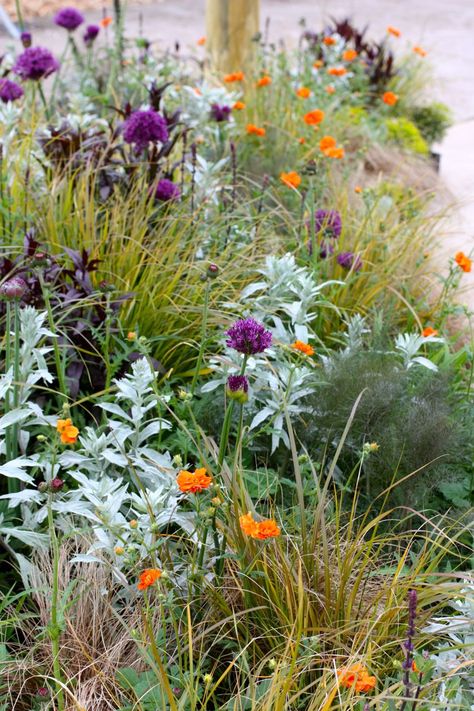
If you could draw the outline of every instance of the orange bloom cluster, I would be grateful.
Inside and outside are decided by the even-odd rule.
[[[465,272],[471,272],[472,260],[466,256],[463,252],[458,252],[455,256],[455,261],[461,269]]]
[[[288,187],[297,189],[301,183],[301,176],[295,171],[291,171],[287,173],[283,172],[280,175],[280,180]]]
[[[281,531],[276,522],[272,519],[266,519],[259,522],[254,520],[250,512],[245,515],[241,516],[239,520],[242,531],[247,535],[255,539],[263,540],[279,536]]]
[[[325,38],[324,36],[323,43],[327,46],[332,46],[337,43],[336,42],[335,38],[334,38],[330,36],[326,36]]]
[[[247,124],[246,130],[248,135],[255,135],[261,137],[265,136],[266,132],[265,128],[259,127],[254,124]]]
[[[437,336],[439,331],[431,327],[425,327],[422,332],[423,337]]]
[[[337,147],[337,144],[335,138],[331,136],[324,136],[321,140],[319,144],[320,151],[326,156],[330,158],[341,159],[343,158],[345,153],[343,147]]]
[[[113,18],[110,16],[105,16],[107,17],[103,17],[99,22],[99,25],[104,29],[108,27],[113,21]]]
[[[347,688],[354,687],[357,692],[367,692],[372,690],[376,685],[376,678],[369,675],[365,666],[359,663],[355,663],[349,667],[338,670],[337,674],[340,685]]]
[[[71,419],[59,419],[57,422],[57,430],[60,435],[61,441],[64,444],[75,444],[77,440],[79,432],[78,428],[74,426]]]
[[[272,79],[269,75],[264,75],[258,80],[256,84],[257,88],[259,88],[267,86],[271,84],[272,83]]]
[[[334,86],[332,85],[327,85],[325,89],[326,92],[331,95],[335,93],[336,90]]]
[[[311,90],[307,87],[301,87],[296,90],[296,95],[300,98],[306,99],[310,97],[311,93]]]
[[[197,40],[197,45],[200,46],[204,46],[206,43],[206,37],[204,36]]]
[[[318,69],[320,69],[322,66],[323,68],[324,63],[322,60],[316,60],[313,64],[313,68]]]
[[[244,81],[245,77],[244,73],[241,71],[237,71],[239,72],[234,72],[226,75],[224,76],[223,81],[227,83],[232,83],[237,82]]]
[[[383,94],[382,99],[384,103],[390,106],[394,106],[398,101],[399,96],[390,91],[388,91]]]
[[[300,340],[297,340],[292,344],[292,348],[308,356],[312,356],[315,352],[313,348],[308,344],[307,344]]]
[[[387,29],[387,33],[390,34],[395,37],[399,38],[401,35],[401,34],[400,30],[393,26],[388,26]]]
[[[243,110],[246,108],[246,104],[244,102],[240,101],[236,101],[233,106],[233,109],[236,110]]]
[[[357,58],[358,54],[356,50],[352,49],[348,49],[344,51],[342,55],[342,59],[345,61],[350,62]]]
[[[323,110],[315,109],[305,114],[304,120],[307,125],[316,125],[320,123],[324,120],[325,114]]]
[[[181,470],[177,477],[177,483],[180,490],[184,493],[196,493],[205,489],[209,488],[213,481],[211,476],[208,475],[205,468],[200,468],[195,470],[195,472],[190,472],[186,470]]]
[[[332,67],[328,68],[327,73],[332,76],[335,76],[339,77],[343,76],[347,73],[347,69],[344,67]]]
[[[162,575],[162,571],[154,568],[149,568],[151,569],[146,569],[140,574],[139,581],[137,586],[139,590],[144,590],[153,585]]]
[[[413,47],[413,52],[417,54],[422,57],[426,57],[427,53],[421,46],[417,45]]]

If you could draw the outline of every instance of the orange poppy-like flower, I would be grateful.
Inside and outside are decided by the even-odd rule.
[[[298,143],[303,145],[304,143],[305,145],[306,139],[303,137],[299,137],[298,139]]]
[[[244,102],[240,101],[236,101],[233,106],[233,109],[236,110],[243,110],[246,108],[246,104]]]
[[[455,260],[459,267],[465,272],[471,272],[472,260],[466,256],[463,252],[458,252],[455,256]]]
[[[331,95],[335,93],[336,90],[334,86],[333,85],[329,85],[325,87],[325,91],[329,94]]]
[[[327,46],[333,46],[335,43],[336,45],[336,39],[330,36],[326,36],[325,38],[324,36],[323,43]]]
[[[348,49],[344,51],[342,55],[342,59],[345,61],[350,62],[357,58],[358,54],[356,50],[352,49]]]
[[[304,354],[305,355],[310,356],[314,355],[314,350],[311,345],[308,344],[300,340],[296,340],[292,345],[292,348]]]
[[[99,25],[104,29],[108,27],[113,21],[113,18],[110,16],[105,16],[99,21]]]
[[[194,90],[195,95],[200,96],[202,96],[202,92],[198,87],[194,87],[193,92]]]
[[[327,69],[327,73],[332,76],[336,76],[338,77],[343,76],[347,73],[347,69],[343,67],[331,67]]]
[[[301,86],[303,87],[299,87],[296,91],[296,95],[300,98],[306,99],[309,98],[311,94],[311,90],[307,87]]]
[[[273,519],[266,519],[259,522],[254,520],[250,512],[245,515],[241,516],[239,520],[242,532],[255,539],[263,540],[279,536],[281,532],[279,527]]]
[[[376,687],[376,678],[369,675],[365,666],[359,663],[357,663],[337,671],[337,674],[340,685],[347,688],[354,687],[357,692],[367,692]]]
[[[269,75],[264,75],[258,80],[256,84],[257,88],[261,88],[269,85],[272,83],[272,79]]]
[[[358,194],[359,194],[363,192],[363,188],[359,185],[358,185],[354,187],[354,192]]]
[[[421,46],[417,45],[413,47],[413,52],[417,54],[422,57],[426,57],[427,53]]]
[[[384,103],[390,106],[394,106],[398,101],[399,96],[390,91],[387,91],[383,94],[382,99]]]
[[[288,187],[297,189],[301,183],[301,176],[295,171],[291,171],[287,173],[283,172],[280,175],[280,180]]]
[[[325,152],[330,149],[335,148],[337,144],[336,140],[333,136],[326,135],[320,140],[319,145],[320,150],[324,153]]]
[[[345,156],[345,152],[344,148],[340,147],[336,147],[332,148],[329,148],[325,153],[326,156],[333,159],[341,159]]]
[[[305,114],[304,118],[304,122],[309,125],[316,125],[320,123],[324,120],[325,114],[323,110],[315,109]]]
[[[186,470],[182,470],[179,472],[176,480],[179,488],[183,493],[196,493],[209,488],[213,481],[212,477],[208,475],[205,468],[200,468],[192,472]]]
[[[139,581],[137,586],[139,590],[144,590],[148,588],[154,584],[162,575],[162,571],[158,569],[154,568],[146,569],[139,575]]]
[[[206,43],[206,37],[204,36],[197,40],[197,45],[200,46],[204,46]]]
[[[433,336],[437,336],[439,331],[431,327],[425,327],[422,332],[423,337],[427,338],[428,337]]]
[[[237,71],[239,72],[234,72],[226,75],[224,76],[223,81],[226,83],[231,83],[243,81],[245,78],[245,74],[241,71]]]
[[[254,124],[247,124],[246,130],[247,134],[251,135],[255,135],[261,137],[265,136],[266,132],[265,128],[259,127]]]
[[[68,445],[71,444],[75,444],[77,440],[79,432],[78,428],[73,425],[71,419],[59,419],[57,422],[57,430],[60,435],[61,442]]]
[[[318,69],[322,68],[324,66],[324,62],[321,60],[316,60],[313,64],[313,68]]]
[[[388,26],[387,29],[387,33],[392,35],[393,36],[398,38],[401,37],[401,33],[400,30],[393,26]]]

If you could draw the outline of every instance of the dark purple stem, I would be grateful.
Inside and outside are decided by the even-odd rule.
[[[400,711],[404,711],[411,696],[411,690],[410,673],[412,669],[413,661],[413,655],[414,647],[413,640],[415,636],[415,625],[417,606],[417,594],[415,590],[410,590],[408,596],[408,621],[407,636],[404,645],[406,652],[405,660],[402,665],[404,672],[403,679],[405,699],[400,707]]]

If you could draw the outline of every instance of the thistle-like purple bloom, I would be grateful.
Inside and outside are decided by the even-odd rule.
[[[0,100],[4,103],[12,102],[22,97],[24,94],[23,88],[14,82],[7,79],[0,79]]]
[[[165,143],[168,139],[168,133],[166,121],[160,114],[152,109],[133,112],[124,123],[123,132],[124,139],[126,143],[133,144],[138,152],[148,147],[149,143],[154,143],[158,142]]]
[[[41,47],[29,47],[22,53],[18,57],[12,70],[24,80],[39,80],[47,77],[59,69],[59,63],[48,49]]]
[[[29,32],[25,31],[21,33],[20,38],[22,44],[24,48],[28,48],[31,47],[32,43],[32,34]]]
[[[217,122],[224,122],[229,120],[232,110],[230,106],[224,105],[220,105],[216,103],[211,105],[210,114],[211,118]]]
[[[227,388],[232,392],[239,392],[248,393],[248,381],[245,375],[230,375],[227,380]]]
[[[177,200],[180,198],[181,192],[179,186],[170,180],[163,177],[158,183],[154,191],[154,195],[156,199],[164,202],[166,201]]]
[[[252,318],[247,318],[236,322],[227,332],[228,338],[226,344],[230,347],[245,355],[252,355],[261,353],[267,348],[271,346],[272,340],[272,336],[270,332],[265,329],[264,325],[256,321]]]
[[[362,268],[362,261],[359,255],[355,255],[354,253],[350,252],[342,252],[337,255],[337,261],[339,265],[345,269],[349,270],[358,271]]]
[[[88,25],[84,33],[83,38],[84,43],[90,47],[97,37],[100,31],[100,27],[97,25]]]
[[[321,209],[316,211],[314,216],[315,226],[315,232],[317,233],[324,232],[328,237],[337,238],[340,236],[342,229],[342,222],[340,213],[336,210],[327,210]]]
[[[79,11],[72,7],[67,7],[62,9],[55,15],[54,20],[55,24],[71,32],[77,29],[84,21],[84,17]]]

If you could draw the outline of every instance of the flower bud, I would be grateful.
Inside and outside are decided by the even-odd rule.
[[[207,270],[207,274],[208,278],[214,279],[218,277],[219,272],[219,268],[216,264],[212,263],[208,266]]]
[[[50,695],[50,694],[49,690],[45,687],[39,687],[36,691],[36,696],[41,700],[48,699]]]
[[[129,331],[127,334],[127,339],[128,341],[132,341],[136,340],[137,336],[136,332],[132,331]]]
[[[20,39],[24,48],[26,49],[32,46],[32,36],[30,32],[22,32],[20,36]]]
[[[246,377],[242,375],[232,375],[227,378],[226,393],[229,398],[243,404],[248,401],[248,381]]]
[[[277,662],[275,658],[271,658],[268,662],[268,667],[273,670],[274,669],[276,668],[277,664]]]
[[[52,492],[56,492],[60,491],[63,487],[64,485],[64,481],[57,477],[54,477],[49,483],[49,490]]]
[[[114,550],[115,554],[119,556],[123,555],[124,553],[125,552],[123,547],[121,546],[116,546]]]
[[[206,674],[204,675],[203,676],[203,680],[206,685],[212,684],[213,678],[211,674]]]
[[[36,440],[41,443],[47,441],[47,437],[44,435],[37,435]]]
[[[25,280],[20,277],[13,277],[2,284],[0,288],[0,295],[8,300],[22,299],[28,288]]]
[[[49,490],[48,483],[44,481],[43,481],[38,484],[38,491],[41,493],[45,493]]]
[[[183,467],[183,460],[181,455],[179,454],[176,455],[175,454],[172,460],[172,464],[177,468],[182,469]]]
[[[135,519],[134,519],[129,522],[129,524],[130,528],[135,529],[138,527],[138,521]]]

